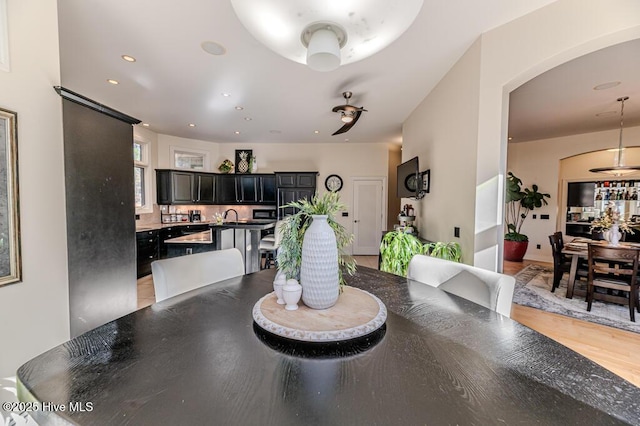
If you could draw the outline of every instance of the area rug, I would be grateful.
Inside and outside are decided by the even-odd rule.
[[[632,323],[629,318],[629,310],[627,305],[623,306],[617,304],[594,301],[591,312],[586,312],[587,302],[583,296],[575,296],[571,299],[566,298],[568,274],[564,274],[559,287],[552,294],[553,270],[539,265],[529,265],[515,275],[516,281],[513,302],[523,306],[527,306],[562,315],[638,333],[640,333],[640,323]],[[577,279],[576,288],[586,289],[586,282]],[[636,321],[640,321],[640,314],[636,313]]]

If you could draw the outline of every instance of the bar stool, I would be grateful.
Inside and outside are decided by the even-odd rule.
[[[280,227],[283,221],[277,221],[275,227],[274,233],[270,235],[267,235],[260,240],[259,246],[259,250],[261,262],[261,269],[269,269],[273,264],[275,267],[277,255],[277,251],[280,245],[281,235]],[[264,259],[264,264],[262,263],[262,259]]]

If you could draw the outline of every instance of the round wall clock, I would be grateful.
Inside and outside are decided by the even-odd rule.
[[[340,191],[343,185],[343,181],[342,181],[341,177],[335,174],[332,174],[327,177],[325,181],[325,186],[327,190],[332,191]]]

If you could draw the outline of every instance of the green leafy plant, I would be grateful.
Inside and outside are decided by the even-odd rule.
[[[381,261],[380,270],[402,276],[406,276],[408,265],[412,257],[417,254],[422,254],[425,252],[424,245],[415,235],[401,231],[392,231],[385,234],[382,239],[380,247]]]
[[[462,262],[462,253],[460,245],[456,242],[434,242],[432,243],[428,243],[425,245],[426,251],[430,256],[452,261],[457,262]]]
[[[302,254],[302,245],[305,233],[312,221],[312,215],[326,215],[328,223],[335,233],[338,251],[339,277],[340,285],[345,285],[344,272],[352,275],[356,269],[355,260],[344,251],[352,243],[354,236],[348,233],[344,227],[336,221],[336,213],[347,208],[340,202],[338,192],[327,192],[320,196],[316,194],[311,200],[304,199],[282,206],[282,208],[293,207],[298,209],[297,213],[286,218],[281,228],[281,239],[277,259],[279,269],[289,278],[299,279]]]
[[[546,193],[542,193],[538,191],[538,186],[534,184],[529,188],[522,188],[522,181],[509,171],[506,181],[506,189],[505,202],[506,206],[505,215],[505,219],[506,231],[504,239],[512,241],[528,241],[528,236],[519,232],[523,223],[530,211],[548,204],[546,198],[550,198],[550,194]]]
[[[458,262],[462,262],[462,251],[460,245],[455,242],[441,242],[423,243],[413,234],[398,230],[386,233],[382,239],[380,247],[381,263],[380,270],[402,276],[406,276],[409,263],[413,257],[418,254],[425,254],[447,260]]]

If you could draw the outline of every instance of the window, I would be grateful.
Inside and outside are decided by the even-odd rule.
[[[192,149],[187,150],[172,146],[170,149],[174,168],[207,171],[209,168],[209,153],[205,151],[191,150]]]
[[[150,187],[151,183],[149,161],[149,144],[138,140],[134,140],[133,145],[134,175],[134,188],[136,213],[152,213],[152,202],[150,194]]]

